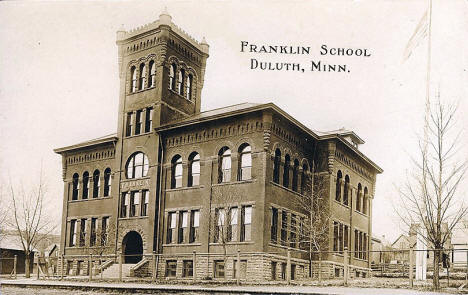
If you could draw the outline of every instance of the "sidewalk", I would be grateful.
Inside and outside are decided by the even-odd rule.
[[[184,293],[191,292],[213,294],[225,293],[230,294],[310,294],[363,295],[367,294],[398,295],[412,295],[416,294],[423,295],[450,294],[448,293],[440,293],[419,291],[415,290],[399,289],[374,288],[338,287],[291,286],[266,285],[250,286],[214,286],[192,285],[170,285],[143,283],[120,283],[72,281],[41,280],[31,279],[19,279],[15,280],[5,279],[0,280],[1,286],[22,287],[49,288],[89,290],[98,290],[110,292],[112,291],[121,292],[132,292],[136,290],[140,292],[156,293],[160,292],[171,293]]]

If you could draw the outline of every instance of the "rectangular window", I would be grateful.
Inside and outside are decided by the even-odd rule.
[[[142,114],[142,110],[138,110],[137,112],[136,110],[136,116],[135,131],[135,135],[137,135],[141,133],[143,121]]]
[[[251,227],[252,219],[251,221],[252,215],[252,206],[243,206],[242,209],[242,216],[241,220],[242,224],[241,233],[241,241],[250,241],[251,239]]]
[[[214,277],[217,278],[224,278],[225,276],[225,269],[224,260],[215,260],[214,263]]]
[[[106,246],[108,241],[109,222],[109,217],[104,217],[102,218],[101,231],[101,246]]]
[[[344,225],[344,231],[343,235],[344,237],[343,241],[344,247],[345,248],[349,251],[350,250],[349,245],[348,239],[349,237],[349,227],[346,225]]]
[[[178,239],[178,243],[184,243],[186,242],[186,238],[188,226],[188,211],[181,211],[179,215],[179,220]]]
[[[291,220],[290,237],[290,247],[295,248],[296,246],[296,235],[297,237],[296,230],[296,216],[295,214],[291,214]]]
[[[281,278],[282,280],[286,280],[286,272],[287,264],[284,262],[282,262],[281,265]]]
[[[190,243],[197,242],[198,240],[198,233],[200,218],[200,211],[198,210],[194,210],[192,211],[191,212],[191,218],[190,239]]]
[[[191,260],[184,260],[183,263],[183,269],[182,276],[185,277],[193,277],[193,261]]]
[[[129,112],[128,114],[127,112],[126,125],[126,136],[131,136],[132,134],[133,117],[133,112]]]
[[[77,220],[71,220],[70,223],[70,233],[69,246],[71,247],[76,245],[77,228],[76,225]]]
[[[80,226],[80,244],[79,242],[80,247],[81,247],[85,246],[86,236],[86,219],[81,219]]]
[[[122,193],[121,206],[120,217],[122,218],[126,218],[127,216],[127,210],[129,203],[128,193],[127,192],[123,192],[125,193]]]
[[[367,260],[367,235],[365,234],[363,234],[363,259],[366,260]]]
[[[223,208],[217,208],[215,214],[216,212],[216,221],[215,238],[215,242],[222,242],[225,237],[225,233],[224,228],[226,216],[225,215],[225,209]]]
[[[333,251],[339,251],[338,244],[339,246],[339,226],[337,222],[334,222],[333,231]]]
[[[359,242],[358,244],[359,235],[357,230],[355,230],[354,233],[354,248],[355,252],[354,254],[356,255],[354,255],[357,259],[359,256]]]
[[[150,132],[152,129],[153,111],[153,107],[152,109],[151,107],[146,109],[145,126],[145,132]]]
[[[176,213],[174,212],[172,212],[168,214],[168,223],[167,240],[167,244],[169,244],[174,243],[175,239],[176,218]]]
[[[140,201],[140,192],[138,191],[132,191],[130,197],[130,212],[129,217],[132,217],[137,216],[138,208]]]
[[[273,261],[271,263],[271,278],[272,280],[276,280],[277,278],[277,262]]]
[[[362,240],[363,236],[362,237],[362,232],[359,232],[359,258],[361,258],[362,260],[363,254],[362,250],[363,250],[362,244]]]
[[[271,234],[270,232],[271,237],[271,241],[274,243],[277,243],[277,239],[278,223],[278,209],[276,208],[272,208],[271,228]]]
[[[339,245],[339,252],[342,253],[343,251],[343,224],[339,223],[339,237],[338,241]]]
[[[90,241],[90,246],[94,246],[96,245],[97,235],[96,237],[97,229],[97,218],[92,218],[91,220],[91,224]]]
[[[142,202],[141,209],[141,216],[147,216],[148,205],[149,201],[149,191],[147,190],[142,190],[141,195],[141,200],[142,198],[141,204]]]
[[[291,275],[290,273],[291,277],[291,280],[295,280],[296,272],[296,266],[295,264],[291,264]]]
[[[168,277],[176,277],[177,261],[178,260],[167,260],[166,263],[166,271],[165,276]]]
[[[282,223],[281,226],[281,243],[282,245],[286,245],[287,241],[287,213],[286,211],[282,211],[281,218]]]
[[[237,239],[238,219],[238,208],[236,207],[229,209],[229,216],[228,214],[229,220],[228,219],[229,225],[229,227],[227,240],[230,241],[236,241]]]

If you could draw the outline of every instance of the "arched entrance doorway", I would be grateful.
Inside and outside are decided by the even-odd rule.
[[[143,242],[140,234],[135,231],[129,231],[125,236],[122,241],[122,247],[124,255],[124,263],[137,263],[142,260],[143,248]]]

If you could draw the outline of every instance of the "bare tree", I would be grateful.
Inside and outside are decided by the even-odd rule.
[[[8,225],[8,218],[10,217],[9,213],[10,209],[10,205],[7,199],[6,200],[6,195],[4,191],[4,188],[3,183],[0,182],[0,241],[5,237],[7,233],[6,232]]]
[[[44,209],[44,203],[46,196],[46,188],[44,182],[43,176],[41,171],[39,178],[38,184],[30,189],[29,191],[26,191],[22,185],[17,189],[10,183],[10,194],[12,203],[13,217],[10,226],[15,229],[22,246],[25,256],[25,274],[28,279],[30,276],[30,255],[42,240],[56,228],[56,225],[51,218],[48,218]]]
[[[440,289],[439,273],[441,258],[441,253],[454,228],[467,212],[467,208],[457,193],[457,189],[464,178],[467,167],[466,155],[463,159],[459,149],[460,132],[454,130],[456,106],[441,103],[440,98],[432,105],[426,123],[427,133],[423,140],[419,140],[419,158],[413,158],[414,172],[407,177],[407,181],[399,191],[400,199],[400,208],[396,210],[403,222],[409,227],[415,224],[420,226],[413,226],[434,251],[433,262],[434,266],[433,285],[434,289]]]
[[[305,220],[299,222],[300,226],[299,235],[300,247],[304,250],[308,252],[310,265],[309,270],[309,276],[312,277],[312,261],[319,259],[319,264],[318,275],[321,279],[321,274],[320,270],[321,266],[322,253],[318,252],[328,250],[328,245],[331,215],[328,204],[328,183],[326,179],[329,173],[322,174],[316,173],[313,167],[310,174],[305,180],[303,195],[295,195],[294,202],[302,211],[307,213]]]

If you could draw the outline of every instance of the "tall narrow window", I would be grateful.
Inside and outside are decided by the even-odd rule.
[[[251,150],[251,146],[247,144],[243,144],[239,149],[240,156],[239,159],[240,163],[239,167],[238,180],[247,180],[251,179],[252,157]]]
[[[270,231],[271,231],[270,236],[271,236],[271,240],[273,243],[277,243],[277,239],[278,223],[278,209],[276,208],[272,208],[271,228]]]
[[[342,174],[340,170],[337,172],[336,189],[336,195],[335,197],[336,201],[342,202],[341,201],[341,192]]]
[[[149,162],[147,157],[144,153],[140,152],[137,152],[130,156],[127,162],[126,168],[127,172],[127,178],[131,179],[133,178],[137,178],[146,177],[148,172],[149,166]]]
[[[121,201],[121,206],[120,217],[123,218],[127,217],[127,214],[129,203],[128,193],[123,191]]]
[[[219,171],[218,182],[220,183],[225,182],[229,182],[231,178],[231,150],[227,147],[223,147],[219,152],[219,164],[218,173]]]
[[[171,188],[177,188],[182,187],[183,168],[182,163],[182,159],[180,155],[177,155],[172,158],[171,165],[172,165]]]
[[[339,225],[337,221],[333,222],[333,251],[339,251]]]
[[[132,191],[130,195],[130,212],[129,217],[132,217],[137,216],[138,208],[138,206],[140,202],[140,192],[138,191]]]
[[[76,245],[77,228],[76,224],[77,220],[71,220],[70,223],[70,231],[69,246],[71,247]]]
[[[307,177],[308,168],[307,164],[304,164],[303,167],[301,175],[301,186],[300,193],[302,194],[306,193]]]
[[[199,185],[200,177],[200,156],[198,153],[194,152],[189,156],[189,161],[188,182],[188,186],[190,187]]]
[[[292,190],[296,192],[298,191],[298,180],[299,166],[299,162],[296,158],[294,161],[293,171],[292,186]]]
[[[108,242],[109,223],[109,217],[107,216],[102,218],[101,231],[101,246],[106,246]]]
[[[98,198],[99,194],[100,186],[100,172],[99,170],[95,170],[93,174],[93,198]]]
[[[145,64],[141,64],[139,68],[140,72],[139,85],[139,90],[141,90],[145,89],[146,77],[146,68]]]
[[[360,182],[358,185],[358,188],[356,198],[356,211],[360,212],[361,211],[361,207],[362,191],[362,186]]]
[[[250,241],[251,239],[251,234],[252,214],[252,206],[243,206],[242,209],[242,216],[241,220],[242,224],[241,233],[241,241]]]
[[[176,66],[175,64],[171,64],[169,74],[169,89],[171,90],[175,90],[176,82],[175,80]]]
[[[349,203],[350,185],[350,179],[348,175],[346,175],[345,178],[344,190],[343,199],[343,203],[344,205],[348,205]]]
[[[89,193],[89,174],[86,170],[83,175],[83,184],[82,199],[88,199]]]
[[[137,110],[139,111],[136,111],[136,115],[135,130],[135,135],[137,135],[141,133],[143,121],[142,115],[142,111],[141,110]]]
[[[364,189],[363,203],[362,206],[363,210],[361,211],[365,214],[368,214],[368,190],[366,186]]]
[[[216,209],[215,214],[216,212],[216,221],[215,238],[215,242],[220,242],[224,241],[225,237],[226,237],[225,232],[225,228],[224,228],[226,216],[225,213],[226,213],[224,208],[218,208],[220,209]]]
[[[285,157],[284,169],[283,176],[283,186],[287,188],[289,187],[289,182],[290,158],[289,154],[286,154]]]
[[[86,238],[86,219],[81,219],[80,226],[80,241],[79,246],[81,247],[85,246]]]
[[[130,86],[130,90],[132,93],[136,91],[137,87],[137,77],[136,68],[137,67],[133,66],[131,68],[131,77]]]
[[[344,225],[343,241],[344,247],[345,248],[349,250],[350,250],[349,245],[349,227],[346,225]]]
[[[354,255],[357,259],[359,256],[359,235],[358,230],[355,230],[354,233]]]
[[[275,152],[274,162],[273,173],[273,182],[278,183],[279,185],[280,171],[281,155],[281,151],[278,149],[276,149]]]
[[[178,74],[178,79],[177,84],[178,82],[178,87],[177,91],[179,95],[183,95],[185,80],[184,82],[185,77],[185,73],[184,69],[180,69],[179,73]]]
[[[191,101],[192,99],[192,89],[193,77],[190,73],[187,77],[186,86],[186,99]]]
[[[154,108],[150,107],[146,109],[145,126],[145,132],[151,132],[152,128],[153,113],[153,109]]]
[[[129,112],[128,114],[127,112],[126,123],[126,130],[125,135],[127,136],[131,136],[132,134],[133,116],[133,112]]]
[[[338,238],[339,244],[339,252],[342,253],[343,249],[343,224],[339,223],[339,240]]]
[[[170,212],[168,215],[168,225],[167,238],[166,243],[169,244],[174,243],[176,235],[175,236],[176,222],[176,212]]]
[[[367,260],[367,234],[363,234],[363,259],[366,260]]]
[[[282,221],[281,228],[281,244],[286,245],[287,241],[287,213],[286,211],[282,211],[281,218],[281,223]]]
[[[91,224],[90,241],[90,246],[94,246],[96,245],[97,235],[96,236],[97,230],[97,218],[92,218],[91,220]]]
[[[227,241],[236,241],[237,239],[238,225],[238,208],[236,207],[232,207],[234,208],[230,208],[228,218],[229,227],[228,230]]]
[[[188,211],[181,211],[179,215],[180,220],[179,220],[178,239],[178,243],[185,243],[186,241],[187,232],[188,228]]]
[[[149,85],[148,87],[150,88],[155,86],[156,78],[156,70],[155,63],[154,61],[150,61],[149,66],[149,71],[150,75],[149,80]]]
[[[200,211],[198,210],[194,210],[192,211],[191,212],[191,220],[190,225],[191,223],[190,233],[190,237],[189,241],[190,243],[197,242],[198,240],[198,232],[200,221]]]
[[[73,175],[72,186],[72,200],[76,200],[78,199],[79,191],[79,177],[78,173],[76,173]]]
[[[295,214],[291,214],[291,223],[290,234],[290,238],[289,243],[290,241],[290,247],[295,248],[297,244],[296,245],[297,239],[296,241],[297,233],[297,222],[296,220],[297,218]]]
[[[147,216],[148,207],[149,199],[149,191],[147,190],[142,190],[141,195],[141,210],[140,215],[143,216]]]
[[[111,190],[111,170],[110,168],[106,168],[104,172],[104,197],[106,197],[110,196]]]

